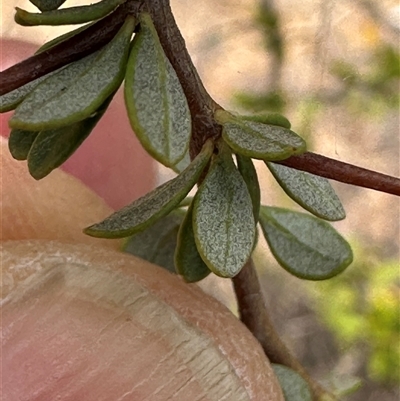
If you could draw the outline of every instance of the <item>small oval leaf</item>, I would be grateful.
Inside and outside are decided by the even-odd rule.
[[[39,54],[53,47],[58,44],[63,42],[67,40],[92,26],[96,21],[87,24],[76,29],[65,33],[43,44],[35,53],[35,54]]]
[[[127,239],[123,250],[138,257],[160,266],[174,273],[176,273],[174,256],[177,244],[177,237],[179,228],[185,216],[185,210],[177,209],[161,219],[151,226]]]
[[[213,149],[213,144],[209,140],[204,146],[201,152],[192,162],[180,175],[160,186],[146,195],[138,199],[129,205],[116,212],[101,222],[85,229],[84,232],[89,235],[96,237],[113,238],[120,238],[132,235],[155,223],[157,220],[166,215],[177,206],[181,202],[196,183],[212,155]]]
[[[51,76],[56,74],[61,71],[64,67],[57,70],[45,75],[26,84],[12,91],[0,96],[0,113],[2,113],[15,109],[35,88],[41,83]]]
[[[8,146],[11,154],[14,159],[19,160],[26,160],[28,156],[30,150],[36,138],[39,134],[39,132],[20,130],[16,129],[11,131],[8,142]]]
[[[172,168],[176,173],[180,173],[181,172],[190,164],[191,160],[189,153],[189,151],[187,151],[182,159],[174,166]]]
[[[288,129],[277,126],[264,124],[235,117],[224,111],[218,110],[215,115],[217,122],[223,125],[222,137],[235,152],[251,158],[273,161],[283,160],[293,155],[302,153],[306,151],[306,144],[304,140],[296,134]]]
[[[261,198],[260,187],[258,179],[256,170],[253,163],[251,159],[244,156],[238,154],[237,156],[236,154],[238,169],[242,176],[245,182],[251,198],[252,199],[254,219],[257,225],[259,217]]]
[[[40,11],[49,11],[54,10],[60,7],[66,0],[30,0],[30,2],[36,6]]]
[[[58,73],[43,82],[18,106],[13,117],[9,120],[9,125],[13,128],[32,130],[48,130],[57,128],[77,122],[87,118],[98,109],[101,105],[120,85],[124,76],[129,49],[130,40],[135,24],[134,18],[128,17],[121,29],[109,44],[95,54],[68,66]]]
[[[274,125],[289,129],[291,128],[291,124],[289,120],[287,118],[280,114],[276,113],[272,113],[272,114],[263,115],[241,116],[242,119],[250,121],[258,122],[264,124]]]
[[[191,132],[191,117],[186,97],[175,71],[165,55],[150,16],[144,13],[141,17],[141,29],[134,39],[131,53],[129,58],[125,80],[125,101],[132,127],[142,145],[154,158],[168,167],[174,167],[186,154],[189,144]]]
[[[52,130],[42,131],[36,137],[31,147],[27,156],[29,171],[32,177],[39,181],[50,173],[56,168],[62,165],[79,147],[92,131],[107,109],[113,97],[112,94],[101,107],[93,116],[89,118],[71,125]]]
[[[291,369],[285,366],[277,364],[271,364],[272,367],[282,389],[284,395],[285,401],[312,401],[312,397],[311,392],[307,383],[298,373]]]
[[[197,248],[193,228],[193,202],[189,207],[178,232],[177,245],[175,253],[175,264],[177,273],[183,276],[184,280],[187,282],[196,282],[202,280],[212,272],[209,269],[202,259]]]
[[[212,272],[223,277],[233,277],[239,272],[251,255],[255,238],[255,225],[252,202],[246,184],[234,164],[229,150],[220,149],[220,153],[214,160],[207,175],[199,188],[193,202],[193,227],[197,248],[202,258]]]
[[[56,9],[45,11],[41,13],[31,13],[16,6],[15,22],[23,26],[27,26],[48,25],[52,26],[76,24],[84,23],[102,18],[113,11],[117,7],[127,0],[102,0],[95,4],[59,9],[61,10]]]
[[[307,172],[300,171],[286,166],[274,163],[266,163],[271,172],[279,184],[286,193],[292,199],[305,209],[318,217],[331,221],[336,221],[344,219],[346,215],[340,200],[336,194],[329,181],[325,178],[314,175]]]
[[[262,206],[260,213],[260,223],[266,239],[273,254],[282,267],[295,276],[310,280],[322,280],[330,278],[340,273],[352,262],[353,258],[351,247],[343,237],[328,223],[313,216],[280,208]]]

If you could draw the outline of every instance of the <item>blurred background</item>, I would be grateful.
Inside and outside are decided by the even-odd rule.
[[[171,0],[173,10],[195,64],[211,96],[226,109],[244,114],[282,113],[292,122],[292,129],[307,140],[309,149],[323,155],[399,177],[400,147],[399,143],[400,7],[397,0],[341,0],[335,1],[313,0],[204,0],[195,2],[187,0]],[[350,241],[354,251],[354,263],[341,275],[325,282],[307,282],[294,278],[284,271],[271,256],[265,243],[260,243],[254,255],[272,317],[285,342],[315,377],[334,387],[353,387],[349,376],[360,377],[363,386],[347,399],[353,401],[397,401],[400,396],[400,347],[399,276],[400,204],[397,197],[369,190],[332,182],[347,211],[347,219],[334,224],[335,228]],[[28,37],[26,29],[15,25],[12,18],[12,10],[15,5],[35,11],[28,1],[6,1],[2,2],[2,37],[23,39],[41,45],[70,28],[30,28]],[[264,204],[300,209],[276,184],[263,163],[257,163]],[[222,283],[223,293],[215,294],[234,310],[235,304],[227,282]],[[209,292],[221,291],[220,281],[205,279]],[[157,180],[162,182],[171,177],[171,171],[158,167]],[[77,1],[67,1],[66,6],[81,3]]]

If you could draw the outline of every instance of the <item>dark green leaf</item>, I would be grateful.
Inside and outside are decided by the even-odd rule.
[[[191,132],[191,118],[187,100],[175,71],[165,55],[153,24],[148,14],[142,15],[140,32],[135,36],[127,68],[125,83],[125,99],[130,121],[133,129],[144,148],[158,161],[169,167],[174,167],[186,154],[189,144]]]
[[[30,0],[30,2],[36,6],[40,11],[49,11],[54,10],[60,7],[66,0]]]
[[[193,229],[193,202],[189,207],[180,229],[179,229],[177,245],[175,255],[175,264],[177,272],[188,282],[196,282],[201,280],[208,276],[211,272],[200,256],[196,244]]]
[[[39,132],[28,131],[24,130],[19,130],[15,129],[11,131],[9,138],[8,145],[11,154],[14,159],[19,160],[26,160],[29,152],[34,141],[39,134]]]
[[[274,163],[266,163],[271,172],[288,196],[308,211],[321,218],[331,221],[335,221],[345,219],[346,215],[340,200],[328,180],[325,178]]]
[[[234,165],[230,151],[221,148],[219,155],[215,157],[208,173],[200,187],[193,201],[193,226],[197,248],[202,258],[212,272],[223,277],[233,277],[239,272],[249,258],[252,251],[255,238],[255,225],[252,201],[243,178]]]
[[[72,124],[87,118],[98,109],[101,105],[119,86],[124,76],[129,49],[130,40],[135,24],[134,19],[128,17],[124,25],[110,43],[98,52],[70,65],[41,83],[17,108],[14,115],[9,121],[9,125],[13,128],[32,130],[49,130]]]
[[[311,280],[321,280],[330,278],[342,272],[353,260],[352,251],[349,244],[337,232],[331,225],[313,216],[280,208],[262,206],[259,220],[266,239],[272,252],[279,263],[292,274],[298,277]]]
[[[306,151],[306,144],[304,140],[296,134],[288,129],[277,126],[264,124],[234,117],[225,111],[218,110],[216,113],[216,120],[223,125],[223,138],[236,153],[253,158],[274,161],[282,160],[294,155],[302,153]]]
[[[185,210],[178,209],[171,212],[171,213],[159,220],[153,225],[127,239],[127,241],[124,247],[124,251],[165,268],[171,272],[176,273],[174,258],[177,242],[177,236],[179,228],[185,216]]]
[[[298,373],[291,369],[285,366],[277,364],[270,364],[273,368],[274,372],[278,379],[284,395],[285,401],[312,401],[312,396],[309,387],[307,383]]]
[[[96,237],[115,238],[120,238],[132,235],[150,226],[174,209],[182,201],[198,180],[202,172],[208,163],[213,151],[213,145],[209,140],[204,146],[201,152],[183,172],[178,176],[162,185],[146,195],[138,199],[131,204],[118,211],[99,223],[86,228],[84,232],[89,235]]]
[[[91,21],[102,18],[113,11],[118,6],[127,0],[103,0],[91,5],[64,8],[59,10],[55,9],[38,13],[31,13],[16,6],[15,22],[23,26],[49,25],[53,26],[85,23]]]
[[[261,199],[260,188],[256,170],[251,159],[241,155],[236,155],[237,161],[238,169],[242,176],[245,182],[250,195],[252,200],[254,218],[256,223],[258,222],[260,207]]]
[[[94,115],[84,120],[71,125],[52,130],[42,131],[36,137],[31,147],[27,156],[29,171],[32,177],[38,180],[43,178],[66,161],[79,147],[92,131],[107,109],[113,97],[112,94]]]

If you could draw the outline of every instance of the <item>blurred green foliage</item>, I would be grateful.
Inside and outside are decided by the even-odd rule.
[[[364,74],[359,74],[355,66],[352,64],[343,60],[336,60],[332,62],[330,69],[330,73],[341,81],[343,86],[342,96],[338,96],[337,100],[343,101],[356,112],[363,113],[370,115],[379,115],[388,108],[398,108],[400,104],[399,90],[400,66],[400,51],[389,44],[380,43],[371,53],[370,58],[366,63],[369,67],[368,71]]]
[[[400,383],[400,304],[399,300],[400,290],[400,275],[399,262],[391,260],[383,262],[376,259],[373,253],[352,244],[356,257],[351,269],[347,269],[343,274],[329,280],[312,285],[311,293],[315,303],[315,309],[320,318],[333,334],[340,348],[345,352],[356,348],[363,352],[367,360],[367,373],[370,379],[380,383],[384,382],[388,384]]]

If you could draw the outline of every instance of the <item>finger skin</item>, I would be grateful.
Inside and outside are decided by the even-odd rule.
[[[94,246],[43,241],[8,241],[3,243],[3,283],[2,362],[3,367],[2,390],[6,400],[113,401],[145,401],[186,400],[283,401],[280,388],[260,345],[242,323],[217,301],[206,295],[195,285],[185,284],[176,276],[143,260]],[[17,269],[23,263],[24,270]]]

